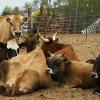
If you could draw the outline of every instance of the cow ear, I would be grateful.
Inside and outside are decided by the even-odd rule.
[[[95,62],[95,60],[91,59],[90,59],[85,62],[87,63],[94,64]]]
[[[58,38],[57,38],[53,41],[57,43],[58,42]]]
[[[29,18],[28,17],[24,17],[23,20],[25,22],[29,21]]]
[[[7,19],[6,19],[8,23],[11,23],[11,20],[8,16]]]
[[[9,17],[6,19],[8,23],[10,23],[11,26],[13,26],[13,24],[10,18]]]

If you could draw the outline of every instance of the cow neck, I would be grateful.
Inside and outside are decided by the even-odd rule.
[[[64,67],[65,71],[65,76],[67,77],[71,76],[72,71],[73,73],[72,62],[69,63],[71,64],[68,64],[65,62],[64,61],[64,65],[65,69]]]
[[[55,47],[59,50],[63,48],[64,46],[64,44],[59,43],[55,43]]]
[[[12,39],[7,42],[7,47],[8,49],[12,49],[16,51],[16,54],[19,47],[17,42],[16,39]]]

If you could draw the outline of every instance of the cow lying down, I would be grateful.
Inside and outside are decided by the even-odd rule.
[[[12,95],[23,94],[31,92],[34,90],[36,90],[40,88],[48,87],[50,80],[49,74],[48,74],[46,69],[47,69],[48,66],[47,66],[45,57],[40,47],[36,47],[36,49],[26,54],[21,54],[7,61],[3,61],[0,65],[0,85],[5,87],[5,91],[8,95]]]
[[[61,56],[57,58],[55,57],[56,59],[52,61],[50,57],[49,62],[49,66],[48,64],[49,68],[51,68],[53,71],[53,75],[57,75],[56,76],[58,80],[59,84],[60,87],[63,83],[67,83],[71,84],[72,87],[76,87],[77,89],[79,87],[84,89],[89,88],[95,87],[96,86],[96,82],[92,77],[91,79],[90,75],[93,69],[93,64],[86,63],[84,62],[80,62],[66,59],[68,60],[65,60],[63,56]]]

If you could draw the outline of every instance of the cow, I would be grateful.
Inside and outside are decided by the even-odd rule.
[[[32,51],[36,46],[38,43],[39,45],[39,36],[38,35],[34,35],[32,34],[30,35],[26,38],[24,42],[22,42],[19,46],[19,48],[25,47],[27,52],[28,53]]]
[[[49,56],[48,59],[49,60],[48,63],[49,61],[48,65],[49,69],[53,70],[52,71],[51,76],[53,79],[54,80],[58,81],[59,84],[58,85],[59,87],[63,86],[64,82],[64,73],[65,69],[64,64],[64,59],[63,55],[61,56],[60,54],[59,57],[56,57],[51,60]]]
[[[93,69],[93,64],[88,64],[90,63],[76,61],[67,59],[62,59],[59,55],[58,58],[54,59],[56,60],[52,59],[54,60],[50,62],[48,66],[53,70],[53,75],[54,73],[57,77],[57,73],[59,76],[61,72],[61,74],[60,79],[56,81],[58,81],[60,83],[58,84],[67,83],[71,84],[72,87],[76,88],[80,88],[84,89],[96,87],[97,85],[96,79],[95,81],[94,79],[90,77],[90,75]],[[61,80],[62,79],[64,80]]]
[[[46,59],[43,53],[43,52],[39,46],[35,48],[35,49],[28,53],[24,54],[19,54],[18,56],[14,57],[13,58],[8,60],[9,61],[5,61],[1,62],[0,67],[0,84],[2,88],[2,84],[5,88],[5,90],[8,95],[11,95],[24,94],[31,92],[34,90],[36,90],[42,88],[48,87],[50,80],[51,80],[50,77],[49,73],[47,71],[48,65],[47,67],[46,60]]]
[[[49,57],[48,51],[52,53],[59,54],[60,54],[60,53],[64,55],[64,57],[69,59],[72,60],[79,61],[79,59],[75,52],[75,51],[72,45],[68,44],[64,44],[58,43],[58,38],[56,38],[57,31],[53,36],[53,38],[50,37],[46,38],[42,37],[40,33],[38,32],[39,37],[43,40],[43,43],[41,47],[44,53],[45,57]]]
[[[0,16],[0,42],[1,42],[5,44],[8,43],[6,42],[12,39],[15,38],[15,35],[17,40],[19,40],[20,37],[18,37],[22,34],[21,25],[25,22],[29,20],[28,17],[25,17],[19,14],[14,14],[14,15]]]
[[[96,80],[98,85],[99,85],[99,87],[95,88],[94,92],[92,93],[99,92],[100,92],[100,56],[99,54],[94,61],[93,63],[92,61],[93,65],[93,69],[91,73],[91,77],[95,79]]]
[[[0,57],[1,61],[0,62],[2,62],[4,60],[11,59],[11,58],[16,56],[20,53],[20,49],[25,48],[27,53],[33,50],[36,46],[37,43],[38,45],[38,41],[39,37],[36,35],[32,36],[34,35],[30,35],[26,37],[25,37],[23,42],[19,44],[17,44],[15,39],[12,39],[7,42],[7,44],[5,44],[1,42],[0,45],[0,53],[1,51]]]
[[[52,39],[52,37],[50,37],[46,38],[46,39],[40,35],[39,31],[37,34],[37,38],[39,39],[36,39],[38,42],[40,37],[43,41],[43,45],[42,43],[41,49],[43,50],[45,57],[49,57],[49,53],[47,52],[51,52],[56,54],[55,55],[62,53],[66,59],[68,58],[69,59],[79,61],[79,58],[78,58],[72,45],[68,44],[64,44],[58,43],[58,38],[55,38],[55,37],[57,33],[54,34]],[[31,42],[35,40],[33,39],[34,40],[30,39],[27,39],[29,40],[24,43],[29,45],[27,46],[26,44],[26,48],[31,50],[28,51],[31,51],[34,46],[34,43]]]
[[[29,18],[27,17],[22,16],[19,14],[13,14],[15,15],[0,16],[0,60],[1,60],[0,62],[7,59],[8,58],[12,58],[12,57],[17,55],[18,52],[17,51],[19,47],[18,45],[22,43],[25,39],[22,35],[21,25],[25,22],[29,20]]]
[[[2,60],[7,60],[8,59],[7,54],[7,50],[6,45],[1,42],[0,43],[0,62],[4,61]]]
[[[0,62],[2,62],[3,60],[8,60],[8,59],[11,59],[13,57],[17,56],[18,53],[19,53],[19,49],[21,47],[20,45],[22,45],[22,43],[20,44],[19,45],[17,44],[15,39],[10,40],[7,42],[7,44],[4,44],[4,43],[0,42]],[[13,40],[15,40],[15,44]],[[10,42],[11,40],[13,43]],[[9,42],[10,42],[10,43]],[[12,45],[13,44],[13,45]]]

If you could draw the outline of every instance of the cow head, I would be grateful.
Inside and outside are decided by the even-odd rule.
[[[21,48],[25,47],[27,51],[27,52],[31,52],[34,48],[35,50],[35,48],[39,42],[39,38],[38,35],[35,35],[31,37],[30,35],[28,38],[26,38],[24,42],[19,45],[19,48]]]
[[[91,73],[91,77],[94,77],[95,79],[99,77],[100,71],[100,66],[99,68],[100,64],[100,54],[97,58],[96,56],[96,60],[91,64],[94,64],[93,69],[93,71]]]
[[[7,18],[7,22],[10,23],[11,27],[11,31],[14,37],[15,36],[20,36],[22,33],[22,29],[21,31],[22,26],[21,26],[23,23],[28,21],[28,17],[24,17],[20,15],[12,15],[8,17]]]
[[[93,69],[93,71],[91,73],[91,77],[95,78],[95,79],[99,78],[100,74],[100,54],[97,58],[96,56],[96,59],[93,64],[94,64]]]
[[[56,55],[49,52],[51,57],[47,57],[48,66],[51,70],[52,68],[52,73],[55,74],[56,74],[61,70],[59,69],[63,70],[60,68],[64,68],[63,62],[65,61],[63,54],[58,54]]]
[[[63,62],[64,58],[63,57],[59,57],[59,58],[54,60],[50,62],[48,67],[53,70],[53,74],[57,74],[59,71],[62,66],[63,68]]]
[[[65,64],[66,60],[63,55],[64,54],[56,54],[58,55],[53,54],[50,58],[49,56],[48,68],[50,69],[50,72],[52,79],[58,81],[59,85],[58,83],[58,86],[62,86],[64,82],[64,80],[65,74],[64,76],[65,70]],[[52,72],[52,73],[51,74],[51,72]]]

